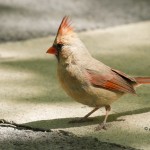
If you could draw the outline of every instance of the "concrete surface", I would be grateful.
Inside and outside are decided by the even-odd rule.
[[[41,0],[0,0],[0,42],[5,41],[14,41],[32,38],[44,36],[51,35],[55,33],[59,24],[61,20],[64,15],[70,15],[78,30],[82,30],[80,31],[98,28],[104,28],[112,26],[150,20],[150,10],[149,8],[150,4],[150,0],[90,0],[49,0],[45,0],[41,2]]]
[[[102,121],[104,117],[104,109],[101,109],[92,115],[94,120],[95,121],[81,124],[68,124],[68,121],[75,118],[82,117],[92,109],[72,101],[59,86],[56,76],[56,62],[54,57],[45,53],[48,47],[51,46],[54,36],[32,40],[11,43],[11,42],[0,44],[0,118],[15,122],[24,125],[46,129],[52,129],[53,131],[48,133],[19,130],[8,127],[1,127],[0,132],[0,143],[12,149],[22,148],[23,144],[28,150],[30,145],[32,149],[39,149],[36,147],[40,144],[39,148],[48,149],[55,136],[58,141],[63,143],[67,143],[73,135],[73,142],[69,145],[78,146],[83,146],[78,139],[76,143],[76,138],[86,139],[88,143],[101,144],[101,142],[108,142],[104,144],[111,145],[109,149],[113,148],[116,149],[115,144],[126,146],[124,148],[128,149],[128,146],[132,148],[149,150],[150,148],[150,99],[150,86],[148,85],[142,86],[137,89],[138,96],[126,95],[112,105],[112,110],[108,120],[108,131],[93,132],[98,123]],[[133,76],[150,76],[150,27],[150,22],[144,22],[138,23],[100,30],[85,32],[79,34],[81,38],[89,49],[93,56],[114,68],[118,69]],[[58,135],[60,129],[71,133],[68,138],[64,138],[64,135],[60,136],[65,140],[62,142]],[[55,140],[52,146],[57,146]],[[90,145],[88,145],[87,149],[91,149]],[[60,146],[55,149],[63,149]],[[94,148],[99,149],[100,145]],[[112,145],[109,143],[116,143]],[[83,143],[84,147],[87,145]]]

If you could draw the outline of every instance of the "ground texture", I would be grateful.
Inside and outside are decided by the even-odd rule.
[[[51,46],[54,36],[42,38],[28,41],[11,43],[11,42],[0,44],[0,118],[9,121],[13,121],[18,124],[31,127],[34,129],[51,130],[52,132],[33,131],[33,130],[19,128],[1,123],[0,132],[0,149],[14,150],[19,149],[92,149],[131,149],[128,147],[132,147],[136,149],[150,149],[150,97],[150,86],[142,86],[137,89],[138,96],[126,95],[112,105],[112,110],[108,120],[108,130],[104,131],[94,132],[94,128],[103,120],[105,111],[101,109],[92,115],[94,121],[86,123],[68,124],[71,119],[82,117],[92,109],[72,101],[59,86],[56,75],[56,62],[54,57],[45,53],[48,47]],[[145,22],[137,23],[110,28],[103,30],[97,30],[79,33],[79,36],[86,45],[94,57],[112,67],[120,70],[132,76],[150,76],[150,41],[150,22]]]

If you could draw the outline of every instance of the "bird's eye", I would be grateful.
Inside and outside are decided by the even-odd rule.
[[[57,49],[60,50],[62,49],[63,44],[57,44]]]

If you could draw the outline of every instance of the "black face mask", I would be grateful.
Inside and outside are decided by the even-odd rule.
[[[57,52],[56,57],[59,63],[60,55],[60,53],[62,49],[63,44],[57,44],[53,46],[56,48]]]

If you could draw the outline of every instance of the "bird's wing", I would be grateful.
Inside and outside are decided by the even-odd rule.
[[[133,83],[135,83],[136,82],[134,78],[132,78],[125,74],[119,71],[112,69],[105,71],[99,71],[90,69],[86,69],[87,75],[90,82],[93,86],[100,88],[104,88],[112,91],[116,91],[120,92],[127,93],[135,94],[135,89],[134,91]]]
[[[136,82],[135,78],[131,77],[124,73],[120,71],[115,69],[111,69],[112,71],[116,73],[122,77],[126,79],[130,82],[136,83]]]

